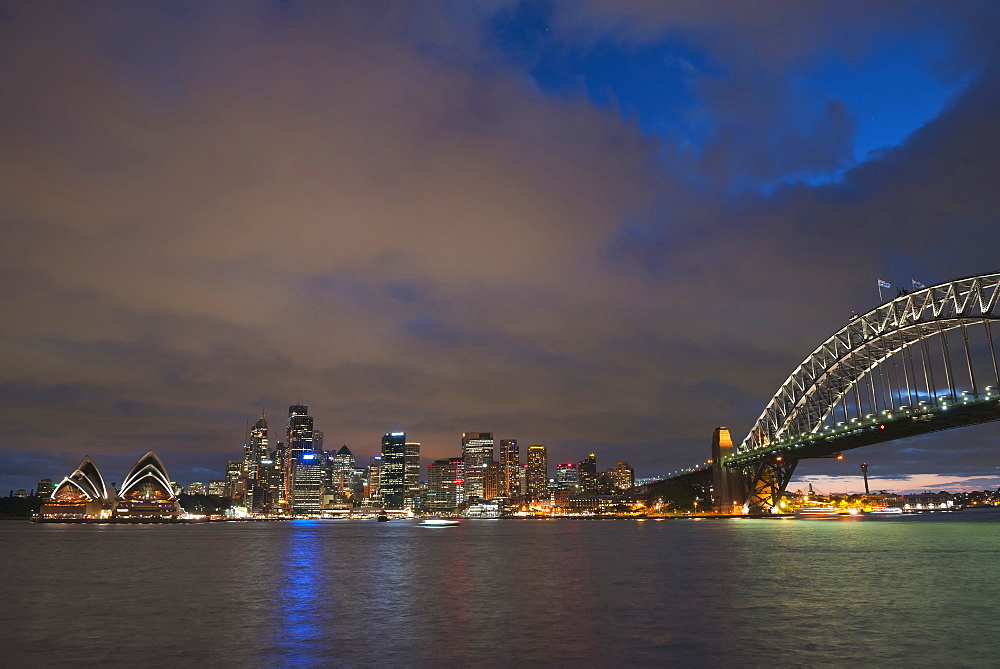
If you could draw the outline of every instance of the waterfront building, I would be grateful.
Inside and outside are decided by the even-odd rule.
[[[547,469],[547,458],[546,447],[543,445],[532,445],[528,447],[527,456],[527,482],[528,494],[536,498],[543,496],[547,491],[547,484],[548,480]]]
[[[404,447],[405,455],[405,483],[404,504],[408,507],[419,507],[421,498],[420,493],[420,442],[407,442]]]
[[[322,485],[322,461],[315,450],[313,442],[314,436],[313,419],[308,413],[308,405],[291,405],[287,411],[284,472],[286,500],[293,514],[318,512],[320,504],[319,497]]]
[[[116,499],[113,488],[106,485],[100,472],[89,456],[85,456],[75,471],[63,479],[54,489],[48,501],[39,510],[39,519],[62,520],[82,520],[109,517]]]
[[[36,487],[36,491],[35,493],[36,497],[44,499],[50,497],[54,490],[53,479],[45,478],[39,481]]]
[[[292,514],[298,516],[313,516],[318,515],[321,507],[321,497],[326,477],[323,454],[319,451],[309,450],[300,450],[293,463],[293,478],[294,486],[291,507]]]
[[[380,483],[382,467],[382,455],[371,457],[367,472],[367,485],[364,496],[367,502],[379,501],[381,499],[380,494]]]
[[[120,520],[174,520],[182,512],[163,463],[153,451],[149,451],[139,459],[126,476],[111,516]]]
[[[508,497],[518,496],[520,492],[519,479],[520,467],[519,448],[516,440],[500,440],[499,445],[501,488],[501,493]]]
[[[204,483],[200,482],[193,482],[188,485],[187,492],[188,494],[197,495],[206,495],[206,487]]]
[[[597,484],[597,467],[595,454],[589,454],[589,456],[578,463],[577,469],[578,475],[580,493],[584,495],[591,495],[596,494]]]
[[[405,432],[396,432],[383,435],[381,454],[382,454],[381,467],[378,490],[385,507],[389,509],[399,509],[403,508],[406,485],[406,470],[405,451],[406,437]]]
[[[492,460],[488,464],[483,477],[483,492],[482,497],[488,500],[499,496],[503,494],[500,463]]]
[[[555,485],[557,490],[566,490],[575,493],[579,490],[579,484],[580,482],[578,468],[576,463],[569,462],[557,464],[556,471]]]
[[[426,506],[432,510],[449,510],[458,507],[465,500],[463,471],[464,463],[464,458],[437,459],[428,465],[427,501]]]
[[[485,472],[489,464],[493,460],[494,442],[492,432],[467,432],[462,435],[462,450],[465,498],[484,497],[483,485]]]

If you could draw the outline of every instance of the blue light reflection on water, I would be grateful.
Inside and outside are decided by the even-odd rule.
[[[324,607],[325,572],[316,566],[324,552],[320,539],[321,521],[295,520],[288,523],[289,531],[281,562],[281,567],[277,584],[277,613],[278,621],[275,637],[277,656],[286,663],[297,666],[308,666],[320,663],[320,651],[322,647],[322,617],[317,613]]]

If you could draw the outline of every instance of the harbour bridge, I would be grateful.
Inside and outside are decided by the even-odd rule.
[[[746,514],[774,513],[799,460],[835,457],[846,450],[949,429],[1000,420],[1000,376],[991,325],[1000,318],[1000,272],[964,278],[905,293],[863,315],[857,315],[809,354],[780,386],[740,445],[734,449],[725,428],[716,429],[712,460],[652,485],[690,488],[695,496],[710,497],[716,511],[730,511],[740,506]]]

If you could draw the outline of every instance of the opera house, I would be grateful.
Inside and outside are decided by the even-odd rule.
[[[153,451],[149,451],[136,462],[125,478],[120,491],[115,492],[114,488],[106,485],[100,472],[89,456],[85,456],[79,467],[56,486],[50,498],[40,509],[37,520],[43,522],[175,522],[182,512],[163,463]]]

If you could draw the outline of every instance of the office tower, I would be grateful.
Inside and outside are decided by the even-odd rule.
[[[368,482],[365,493],[365,497],[372,501],[377,501],[381,500],[380,482],[382,469],[382,455],[371,457],[367,475]]]
[[[349,499],[353,497],[353,481],[355,464],[355,459],[348,446],[344,445],[331,457],[330,468],[330,487],[339,494],[342,499]]]
[[[477,497],[482,498],[484,494],[483,485],[484,474],[489,462],[493,461],[493,434],[480,432],[463,433],[462,442],[462,453],[465,496],[467,499]]]
[[[224,497],[226,492],[225,485],[225,481],[220,479],[209,479],[207,486],[207,494],[211,496]]]
[[[519,448],[516,440],[500,440],[499,445],[501,488],[501,494],[510,497],[520,496],[519,476],[520,470]]]
[[[313,447],[313,419],[308,414],[308,405],[290,405],[288,411],[288,416],[286,424],[285,459],[284,463],[286,500],[293,513],[298,514],[301,508],[303,513],[307,513],[306,509],[319,509],[319,490],[315,488],[315,479],[317,465],[322,469]],[[300,473],[305,479],[296,480]]]
[[[518,494],[522,497],[528,496],[528,465],[524,464],[519,467],[518,476]]]
[[[579,492],[584,495],[592,495],[596,494],[597,482],[597,470],[596,457],[593,453],[586,458],[579,462],[577,468],[579,480]]]
[[[501,478],[501,468],[500,463],[491,460],[487,465],[483,478],[483,498],[488,500],[503,494]]]
[[[405,483],[404,504],[409,507],[417,507],[420,503],[420,442],[407,442],[405,445]]]
[[[406,485],[405,448],[406,438],[405,431],[385,434],[382,440],[382,457],[379,489],[384,506],[389,509],[402,509]]]
[[[569,462],[557,464],[556,473],[556,488],[559,490],[568,490],[575,493],[579,490],[579,475],[578,468],[576,463]]]
[[[204,483],[200,482],[193,482],[188,485],[187,493],[193,495],[206,495],[206,487]]]
[[[323,451],[323,444],[324,432],[317,430],[313,430],[313,450],[319,451]]]
[[[243,505],[245,498],[245,482],[242,475],[242,460],[229,460],[227,464],[225,476],[226,484],[226,497],[232,498],[233,503],[237,505]]]
[[[265,494],[258,484],[260,462],[268,457],[268,424],[263,410],[261,416],[249,432],[244,451],[243,468],[243,473],[245,492],[245,503],[248,508],[258,508],[262,505],[259,497]]]
[[[454,509],[463,503],[464,499],[463,458],[451,458],[436,460],[428,465],[427,508],[434,510],[443,510]]]
[[[612,470],[612,479],[616,487],[622,490],[630,490],[634,485],[634,471],[627,462],[618,462],[614,470]]]
[[[534,497],[538,497],[543,495],[547,492],[548,484],[546,447],[543,445],[531,445],[528,449],[527,457],[528,463],[527,482],[528,494]]]
[[[54,490],[54,485],[52,479],[48,478],[44,478],[39,481],[36,488],[36,497],[44,499],[50,497]]]

